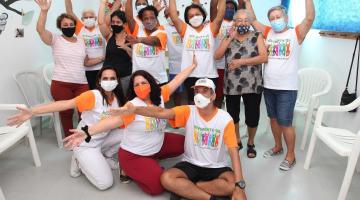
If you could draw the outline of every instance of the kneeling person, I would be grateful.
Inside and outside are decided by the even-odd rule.
[[[169,119],[170,123],[175,127],[185,127],[185,149],[183,161],[177,164],[163,173],[161,177],[161,182],[164,187],[173,193],[172,198],[178,195],[187,199],[202,199],[206,200],[219,199],[229,199],[230,195],[238,199],[246,199],[245,190],[245,183],[243,178],[240,160],[238,152],[234,124],[230,115],[226,112],[214,106],[214,101],[216,97],[214,83],[209,79],[205,78],[197,81],[194,86],[195,94],[194,98],[195,106],[191,105],[181,106],[171,109],[167,109],[156,107],[139,107],[127,106],[124,110],[145,116]],[[226,151],[227,147],[232,163],[233,170],[227,166]]]

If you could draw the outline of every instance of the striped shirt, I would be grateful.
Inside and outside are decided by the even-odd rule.
[[[84,61],[86,54],[85,49],[86,49],[84,41],[82,38],[78,37],[75,43],[70,42],[66,40],[60,35],[53,34],[52,44],[51,45],[53,52],[53,57],[55,65],[52,80],[60,81],[62,82],[82,84],[87,84],[87,80],[85,76],[85,72]]]

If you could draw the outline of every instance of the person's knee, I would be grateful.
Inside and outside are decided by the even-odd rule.
[[[175,176],[171,173],[172,172],[166,171],[161,175],[160,180],[162,185],[167,189],[171,189],[173,185],[175,178]]]
[[[113,179],[112,178],[110,179],[105,179],[97,182],[95,185],[98,189],[102,191],[105,190],[110,189],[108,188],[112,187],[113,183]]]

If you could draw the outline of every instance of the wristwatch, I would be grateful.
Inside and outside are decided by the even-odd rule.
[[[246,184],[244,180],[241,180],[237,182],[236,181],[235,186],[240,188],[241,189],[245,189],[246,185]]]
[[[91,138],[91,136],[88,131],[88,127],[86,124],[85,126],[80,129],[85,132],[87,136],[85,139],[85,142],[88,143],[90,142]]]

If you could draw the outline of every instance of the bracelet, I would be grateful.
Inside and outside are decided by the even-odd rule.
[[[81,128],[81,130],[85,132],[87,136],[85,139],[85,142],[88,143],[90,142],[91,138],[91,136],[88,131],[88,126],[87,125]]]

